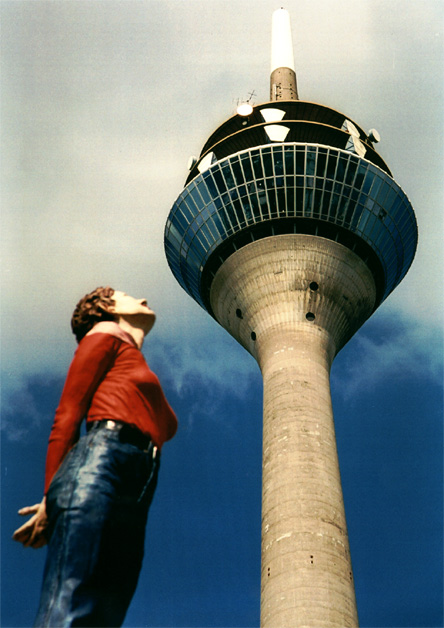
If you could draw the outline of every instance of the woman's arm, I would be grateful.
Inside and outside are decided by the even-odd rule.
[[[95,391],[105,375],[114,362],[121,340],[112,335],[104,333],[96,333],[84,338],[77,349],[69,369],[50,435],[46,461],[45,485],[44,494],[46,495],[53,477],[67,453],[77,440],[81,423],[87,412]],[[13,539],[27,546],[38,548],[46,544],[46,530],[47,526],[46,509],[46,496],[41,503],[20,509],[19,514],[24,516],[34,514],[28,521],[14,532]]]
[[[84,338],[79,345],[69,369],[50,435],[47,455],[44,493],[46,494],[53,477],[67,453],[78,439],[81,422],[86,415],[95,391],[114,361],[121,341],[110,334],[97,333]]]

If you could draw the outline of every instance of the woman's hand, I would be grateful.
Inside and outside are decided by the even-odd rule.
[[[42,547],[47,544],[46,533],[48,522],[46,511],[46,497],[44,497],[41,503],[31,506],[22,508],[17,512],[22,516],[33,515],[26,523],[15,531],[12,538],[16,541],[21,543],[26,547],[31,547],[35,549]]]

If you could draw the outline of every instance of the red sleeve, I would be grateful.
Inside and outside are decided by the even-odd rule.
[[[66,454],[77,440],[81,423],[87,412],[98,385],[114,361],[118,348],[121,344],[120,340],[109,334],[97,333],[83,338],[76,351],[69,369],[50,435],[46,462],[45,485],[45,495],[48,490],[52,479]]]

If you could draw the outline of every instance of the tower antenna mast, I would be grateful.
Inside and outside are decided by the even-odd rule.
[[[298,96],[291,31],[290,18],[287,10],[282,8],[277,10],[273,13],[272,20],[271,59],[270,92],[270,101],[283,100],[299,100]]]

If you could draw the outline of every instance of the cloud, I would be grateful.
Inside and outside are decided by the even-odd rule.
[[[402,318],[398,313],[387,311],[375,315],[355,336],[336,359],[338,367],[332,369],[332,385],[345,400],[358,399],[360,391],[376,390],[380,386],[386,385],[387,381],[391,381],[394,385],[411,377],[428,380],[440,386],[443,380],[443,338],[441,330],[430,327],[418,325],[408,317]]]
[[[53,420],[54,412],[60,396],[63,384],[63,378],[47,377],[42,374],[23,378],[15,388],[3,391],[1,429],[3,438],[12,442],[21,441],[31,443],[36,435],[42,428],[46,428],[49,437],[49,430]],[[49,412],[47,408],[52,408]]]

